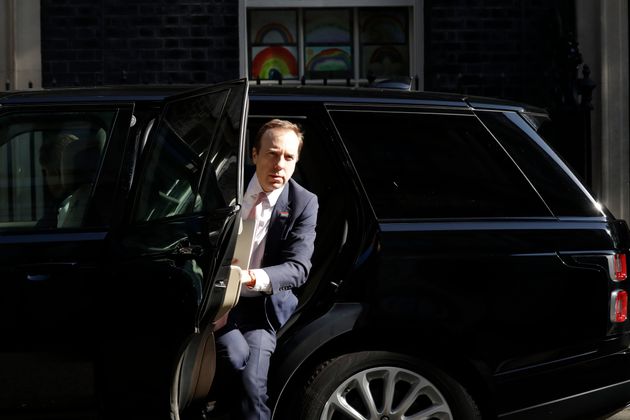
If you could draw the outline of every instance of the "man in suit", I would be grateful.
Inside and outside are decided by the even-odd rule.
[[[242,393],[239,410],[243,419],[269,419],[271,415],[267,402],[267,379],[271,355],[275,349],[276,341],[275,333],[291,316],[297,305],[297,298],[292,290],[304,284],[308,277],[314,246],[318,201],[316,196],[299,185],[292,177],[303,145],[303,134],[299,126],[288,121],[275,119],[263,125],[257,133],[252,150],[252,159],[256,169],[244,196],[242,214],[255,221],[253,250],[248,269],[241,272],[241,296],[237,305],[230,311],[226,325],[217,332],[217,346],[218,364],[224,363],[239,376]]]

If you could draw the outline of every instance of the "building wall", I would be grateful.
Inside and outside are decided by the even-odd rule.
[[[559,61],[565,52],[567,36],[574,32],[574,13],[572,1],[505,0],[480,0],[476,1],[456,0],[447,1],[437,0],[425,0],[425,86],[426,90],[452,91],[517,100],[540,106],[549,106],[555,99]]]
[[[227,0],[194,1],[190,0],[41,0],[43,86],[110,84],[114,83],[195,82],[204,83],[239,77],[243,64],[239,58],[239,1]],[[515,99],[542,106],[548,105],[554,82],[554,67],[562,34],[568,31],[574,20],[570,3],[565,1],[513,0],[480,0],[473,2],[465,0],[425,0],[424,7],[424,40],[425,54],[417,70],[426,90],[454,91]]]
[[[41,86],[41,73],[40,26],[39,27],[40,14],[39,0],[5,0],[0,3],[0,80],[3,89],[24,89]]]
[[[12,33],[12,21],[9,9],[9,2],[0,2],[0,14],[3,18],[0,19],[0,40],[3,40],[0,43],[0,81],[4,85],[11,77],[13,69],[12,50],[10,37]],[[1,87],[4,91],[4,86]]]
[[[123,83],[207,83],[236,78],[238,74],[238,2],[227,0],[191,1],[187,0],[41,0],[43,79],[43,86],[97,85]]]
[[[593,164],[595,177],[593,188],[601,201],[618,217],[630,221],[630,116],[629,29],[630,14],[627,0],[608,0],[604,2],[594,2],[590,0],[576,0],[579,37],[585,62],[591,63],[592,78],[596,84],[593,97],[592,134]]]

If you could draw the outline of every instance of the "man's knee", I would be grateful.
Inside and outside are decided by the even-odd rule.
[[[246,366],[249,359],[250,354],[249,347],[246,343],[239,344],[229,349],[229,360],[232,367],[237,370],[242,371]]]
[[[246,366],[250,356],[250,349],[241,332],[235,329],[224,334],[217,338],[217,357],[220,362],[221,360],[235,370],[242,371]]]

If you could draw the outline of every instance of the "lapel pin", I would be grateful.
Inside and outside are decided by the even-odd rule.
[[[279,211],[279,217],[284,218],[288,218],[289,216],[289,212],[287,211]]]

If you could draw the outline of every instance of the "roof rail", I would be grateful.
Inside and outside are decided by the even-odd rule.
[[[385,79],[377,82],[377,81],[371,84],[371,87],[380,88],[390,89],[409,90],[409,92],[412,88],[412,83],[413,79],[408,76],[403,76],[399,77],[394,77],[389,79]]]
[[[362,87],[382,89],[407,90],[419,90],[419,79],[417,75],[415,77],[407,76],[396,76],[389,78],[379,80],[374,77],[370,77],[366,79],[361,79],[357,80],[350,77],[342,78],[330,78],[326,77],[315,79],[308,79],[303,75],[298,79],[285,79],[280,74],[272,79],[262,79],[258,76],[255,80],[256,85],[264,84],[269,85],[275,84],[280,85],[286,84],[295,86],[296,85],[307,86],[305,85],[333,86]]]

